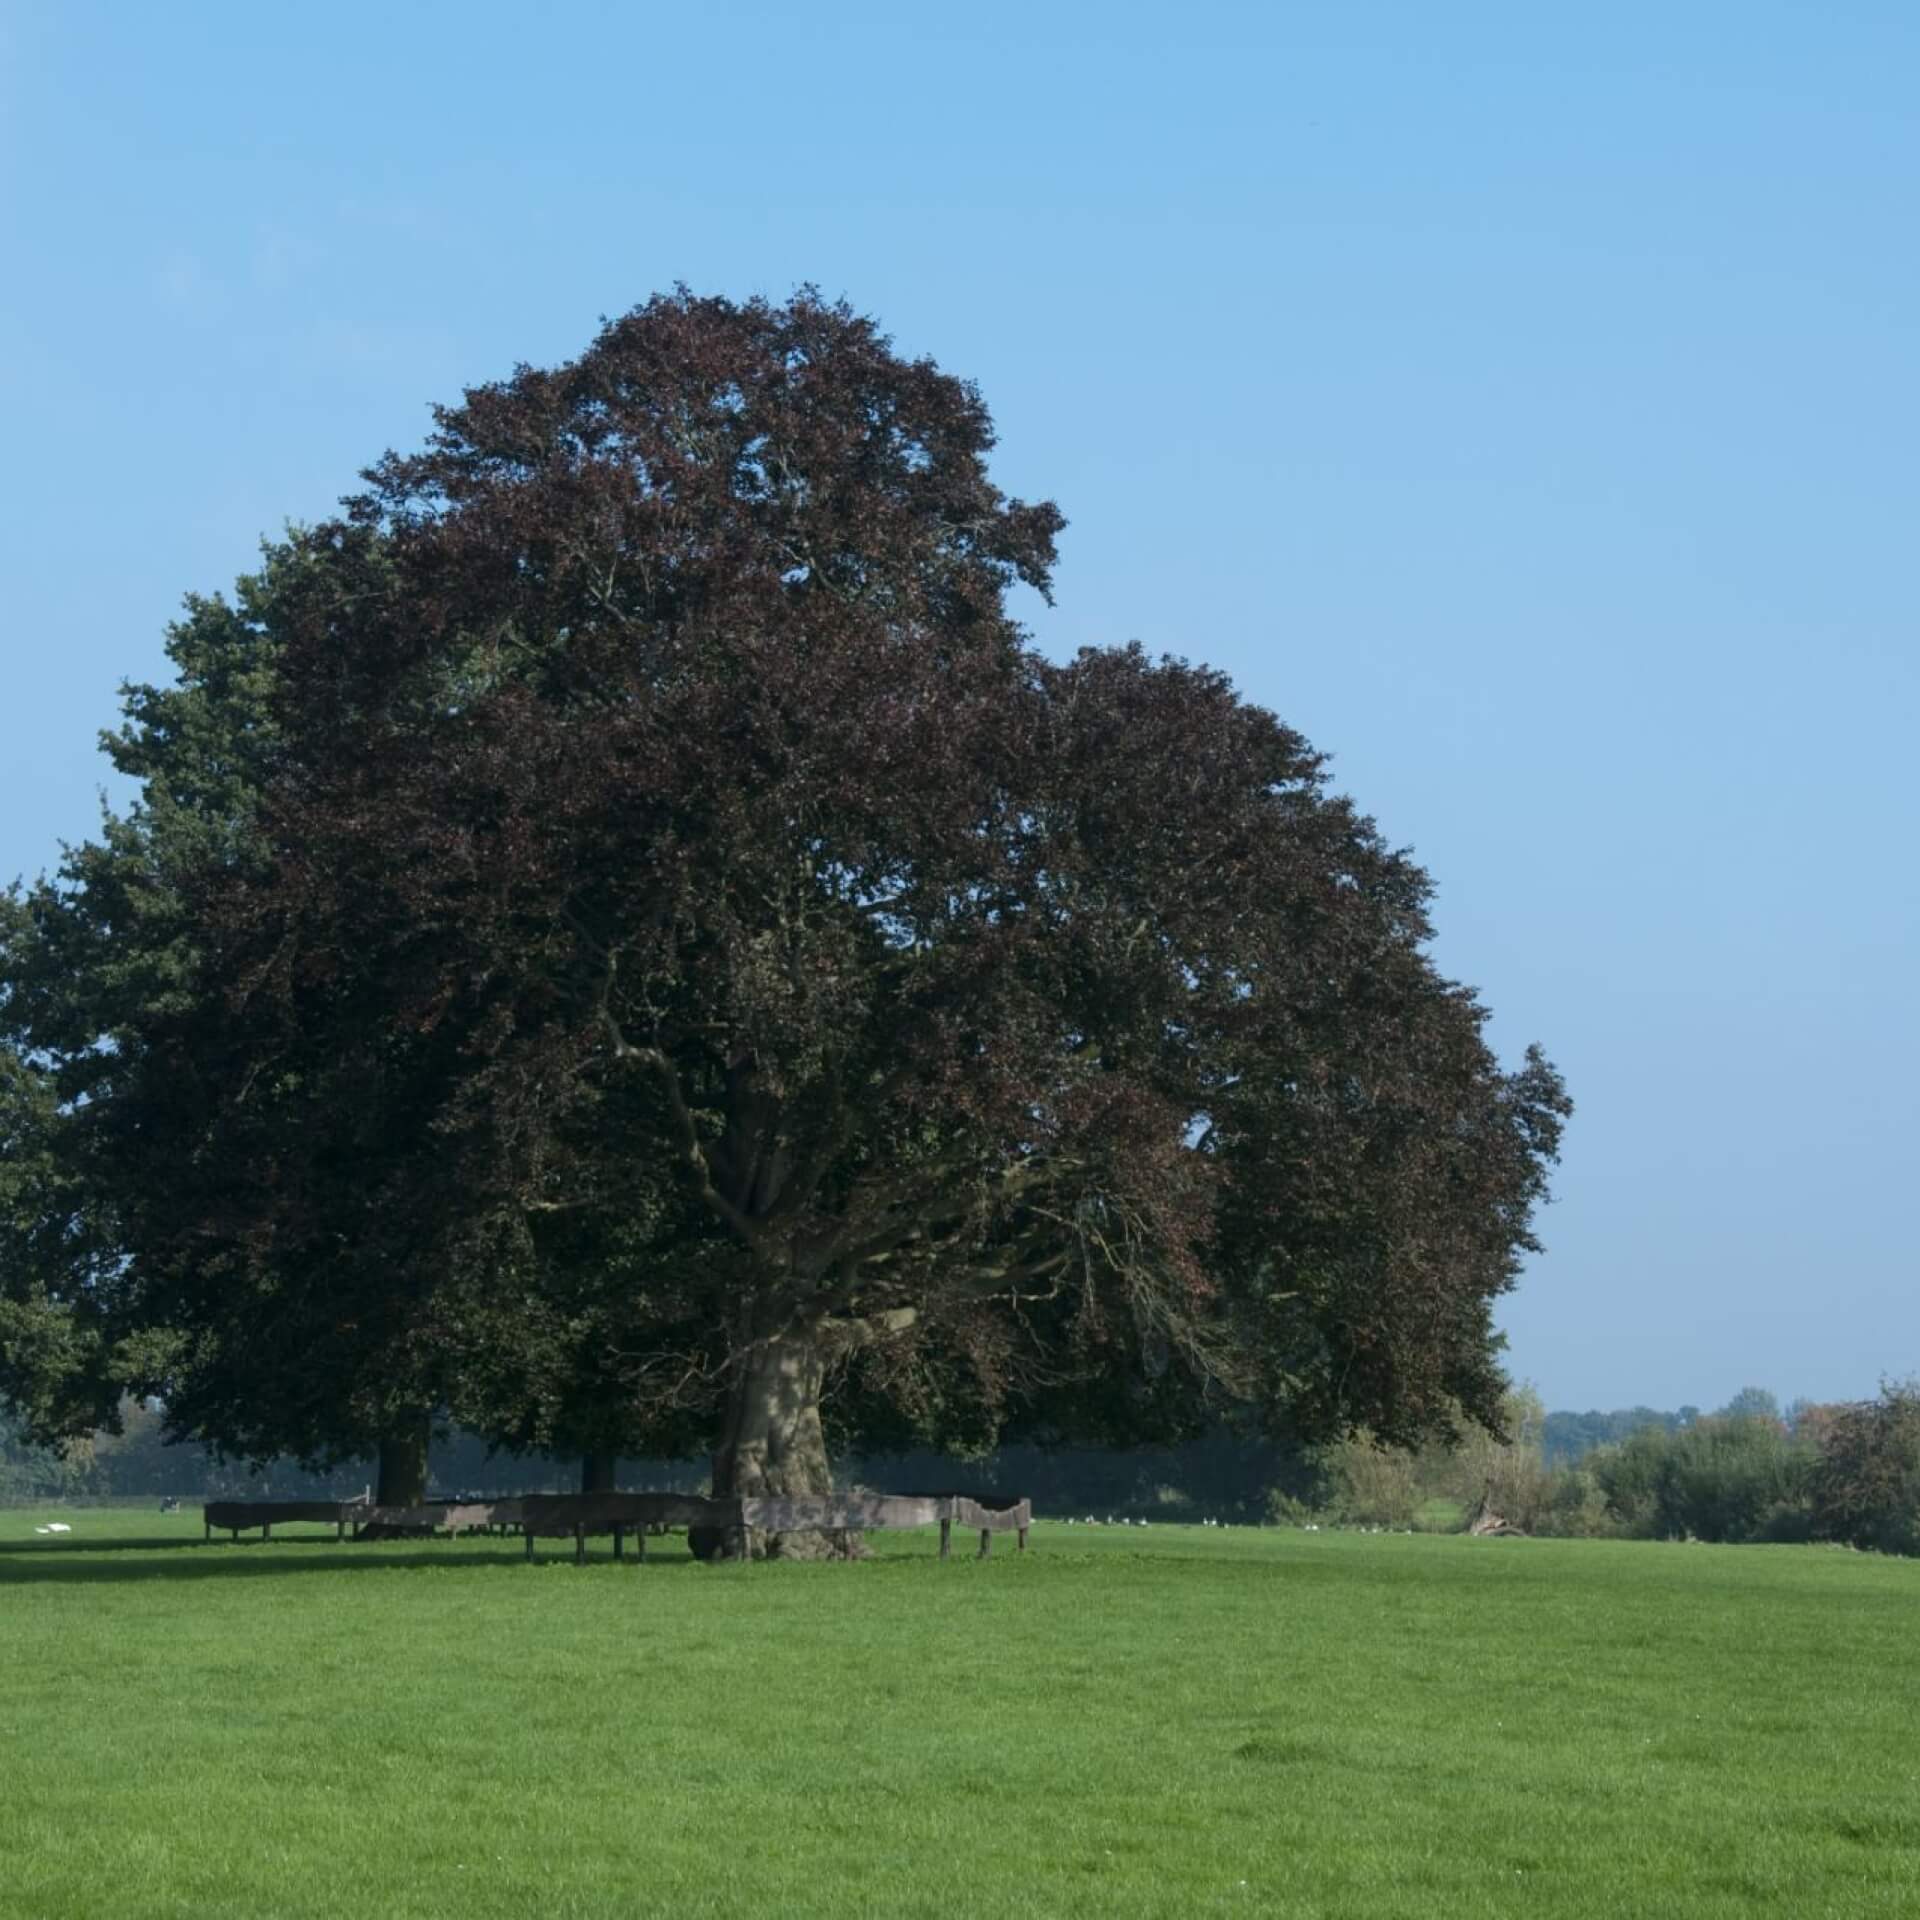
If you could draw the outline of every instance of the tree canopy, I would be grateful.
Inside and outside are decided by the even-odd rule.
[[[1060,513],[1002,496],[986,475],[993,429],[977,392],[807,291],[780,307],[679,292],[611,322],[579,360],[470,391],[419,453],[381,460],[340,519],[289,540],[246,606],[196,605],[183,632],[220,629],[247,693],[179,645],[180,689],[134,695],[119,754],[148,780],[146,810],[11,912],[4,1007],[22,1070],[49,1075],[111,1213],[110,1260],[68,1291],[70,1316],[112,1301],[179,1430],[243,1450],[335,1454],[439,1407],[511,1444],[712,1445],[717,1489],[804,1493],[827,1483],[826,1430],[985,1444],[1000,1430],[1124,1436],[1252,1403],[1310,1436],[1365,1428],[1398,1441],[1500,1416],[1492,1301],[1515,1280],[1568,1103],[1542,1057],[1502,1070],[1475,997],[1432,966],[1426,876],[1330,785],[1311,746],[1208,669],[1122,647],[1047,660],[1008,612],[1015,582],[1049,593]],[[122,874],[161,865],[146,928]]]

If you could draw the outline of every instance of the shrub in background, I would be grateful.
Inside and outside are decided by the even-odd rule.
[[[1346,1524],[1409,1528],[1424,1497],[1418,1480],[1414,1456],[1402,1450],[1382,1448],[1364,1435],[1335,1448],[1333,1462],[1333,1516]]]
[[[1713,1542],[1785,1541],[1811,1537],[1811,1483],[1819,1457],[1811,1442],[1791,1436],[1777,1418],[1740,1415],[1705,1419],[1672,1434],[1651,1428],[1634,1434],[1618,1448],[1592,1455],[1589,1469],[1619,1530],[1642,1537],[1691,1538]]]
[[[1319,1521],[1325,1516],[1323,1510],[1281,1487],[1270,1488],[1266,1497],[1265,1516],[1267,1524],[1278,1526],[1302,1526]]]
[[[1631,1537],[1652,1537],[1659,1531],[1658,1506],[1659,1482],[1672,1434],[1658,1428],[1642,1428],[1618,1445],[1600,1448],[1589,1456],[1585,1466],[1600,1490],[1609,1518],[1619,1531]]]
[[[1547,1469],[1543,1445],[1546,1414],[1539,1394],[1529,1386],[1511,1388],[1502,1401],[1503,1438],[1476,1428],[1468,1430],[1452,1450],[1428,1449],[1419,1462],[1420,1481],[1428,1497],[1454,1501],[1465,1517],[1483,1508],[1526,1532],[1545,1531],[1554,1480]]]
[[[1545,1496],[1537,1530],[1556,1537],[1587,1538],[1617,1536],[1624,1530],[1609,1509],[1607,1495],[1595,1470],[1583,1463],[1547,1475]]]
[[[1883,1385],[1879,1399],[1827,1409],[1818,1464],[1811,1478],[1812,1527],[1817,1537],[1900,1554],[1920,1554],[1920,1381]]]

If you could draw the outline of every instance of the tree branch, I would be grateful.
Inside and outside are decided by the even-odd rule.
[[[655,1045],[636,1045],[628,1039],[612,1006],[612,992],[617,970],[617,954],[599,944],[569,908],[561,908],[561,917],[604,963],[596,1011],[617,1062],[634,1062],[651,1070],[665,1093],[680,1141],[681,1152],[703,1202],[757,1252],[766,1253],[765,1235],[751,1216],[729,1199],[717,1182],[674,1063],[664,1050]]]
[[[727,1197],[716,1182],[675,1065],[665,1052],[654,1046],[636,1047],[623,1038],[609,1008],[602,1011],[615,1041],[615,1058],[633,1060],[651,1069],[664,1091],[679,1134],[682,1153],[702,1200],[752,1248],[764,1253],[764,1237],[756,1221]]]

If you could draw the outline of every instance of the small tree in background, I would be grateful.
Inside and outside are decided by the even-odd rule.
[[[1442,1456],[1440,1469],[1450,1490],[1470,1517],[1477,1512],[1495,1516],[1528,1533],[1539,1530],[1546,1509],[1547,1481],[1543,1445],[1546,1411],[1537,1390],[1527,1385],[1510,1389],[1501,1403],[1500,1431],[1469,1430],[1452,1456]]]
[[[1608,1514],[1621,1530],[1633,1536],[1650,1537],[1658,1531],[1658,1499],[1661,1474],[1671,1436],[1666,1429],[1650,1425],[1638,1428],[1617,1445],[1598,1448],[1583,1462],[1601,1491]]]
[[[1635,1434],[1619,1448],[1594,1455],[1590,1467],[1611,1513],[1624,1530],[1647,1537],[1690,1538],[1716,1542],[1805,1539],[1808,1533],[1810,1488],[1817,1457],[1810,1442],[1789,1436],[1777,1417],[1735,1418],[1712,1416],[1670,1434],[1651,1428]]]
[[[1381,1448],[1363,1434],[1339,1446],[1332,1455],[1329,1511],[1333,1517],[1351,1524],[1404,1528],[1412,1526],[1423,1497],[1414,1457],[1404,1449]]]
[[[1812,1476],[1813,1527],[1819,1537],[1901,1554],[1920,1553],[1920,1380],[1884,1384],[1877,1400],[1829,1408],[1822,1435],[1819,1463]]]
[[[1725,1420],[1760,1420],[1782,1425],[1787,1424],[1776,1396],[1769,1389],[1748,1385],[1737,1392],[1715,1417]]]

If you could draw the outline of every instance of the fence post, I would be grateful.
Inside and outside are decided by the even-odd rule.
[[[982,1527],[980,1535],[980,1544],[977,1558],[984,1560],[990,1556],[992,1541],[992,1529]]]
[[[535,1535],[531,1523],[522,1526],[525,1540],[525,1557],[528,1562],[533,1561],[535,1554]]]
[[[943,1561],[950,1558],[952,1520],[944,1516],[940,1521],[940,1534],[939,1557]]]

